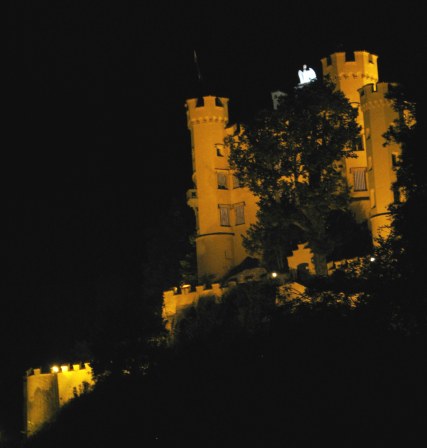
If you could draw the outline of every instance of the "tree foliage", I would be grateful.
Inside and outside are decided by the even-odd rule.
[[[334,89],[334,85],[327,80],[323,83],[313,82],[284,95],[278,109],[260,112],[251,123],[247,124],[227,141],[230,147],[230,166],[235,170],[239,181],[253,192],[259,200],[258,222],[250,228],[244,244],[253,254],[261,249],[267,259],[281,267],[277,260],[284,256],[296,242],[308,242],[318,260],[319,271],[325,259],[335,248],[334,233],[328,231],[339,213],[349,214],[349,189],[342,171],[342,159],[355,156],[354,149],[360,130],[356,120],[357,112],[341,92]]]
[[[389,236],[378,239],[371,262],[368,258],[362,259],[348,267],[345,274],[348,283],[361,293],[367,305],[372,310],[393,328],[408,335],[420,333],[425,334],[427,327],[427,286],[423,261],[427,250],[427,241],[424,228],[424,209],[427,202],[427,184],[424,174],[424,170],[426,158],[421,141],[421,133],[416,116],[417,109],[415,101],[409,96],[405,88],[399,85],[391,88],[388,95],[397,116],[384,135],[386,147],[393,142],[401,147],[401,154],[396,167],[396,180],[392,187],[395,191],[400,193],[401,200],[395,202],[388,207],[392,218]]]

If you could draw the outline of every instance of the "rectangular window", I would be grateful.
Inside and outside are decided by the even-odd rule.
[[[218,171],[217,176],[218,189],[222,189],[224,190],[228,189],[227,182],[227,173],[223,172],[219,172]]]
[[[230,206],[228,205],[219,205],[220,219],[220,225],[229,227],[230,225],[230,215],[229,210],[230,212]]]
[[[353,175],[353,187],[355,192],[360,191],[365,191],[367,190],[366,177],[366,170],[365,166],[360,168],[351,168],[351,170],[350,170]]]
[[[240,183],[238,178],[234,175],[233,176],[233,189],[240,188]]]
[[[243,201],[242,203],[234,204],[235,216],[235,223],[236,225],[240,225],[245,223],[244,208],[245,205]]]

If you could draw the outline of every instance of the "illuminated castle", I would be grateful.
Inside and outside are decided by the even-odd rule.
[[[187,203],[196,213],[196,248],[199,281],[209,274],[218,280],[248,257],[242,244],[242,237],[256,220],[257,200],[247,188],[240,186],[228,163],[228,149],[224,144],[224,138],[234,133],[235,126],[228,127],[228,99],[211,96],[187,100],[187,122],[191,137],[194,188],[187,191]],[[397,145],[383,146],[384,140],[382,136],[397,116],[386,96],[389,84],[378,82],[377,56],[366,51],[356,51],[352,53],[337,52],[321,60],[324,77],[328,76],[345,95],[353,106],[359,109],[358,122],[362,129],[354,158],[349,158],[342,161],[348,183],[351,188],[352,208],[359,222],[367,220],[374,239],[385,232],[384,226],[389,224],[388,206],[394,201],[392,184],[395,180],[395,166],[401,151]]]
[[[191,134],[192,159],[194,188],[187,191],[187,204],[194,209],[196,218],[196,249],[199,281],[211,274],[217,281],[248,257],[242,244],[242,235],[246,234],[250,225],[256,222],[257,202],[253,194],[239,184],[228,164],[228,149],[224,144],[224,139],[235,132],[236,126],[228,126],[228,99],[211,96],[186,100],[188,128]],[[358,221],[367,220],[374,239],[380,235],[381,229],[389,223],[388,206],[395,200],[392,188],[395,177],[394,169],[400,154],[400,149],[397,145],[383,146],[384,140],[383,135],[397,117],[390,101],[386,99],[388,84],[378,82],[377,56],[365,51],[350,53],[339,52],[322,59],[323,75],[329,77],[359,111],[358,122],[362,129],[356,153],[357,157],[342,160],[345,175],[351,188],[352,207]],[[63,365],[60,370],[42,374],[41,369],[33,369],[26,376],[25,390],[26,396],[26,434],[31,435],[54,416],[61,406],[93,384],[90,367],[75,365],[72,369]],[[208,289],[201,285],[191,292],[189,285],[182,287],[179,295],[173,289],[164,293],[163,316],[167,322],[167,327],[172,333],[180,314],[187,308],[196,305],[202,297],[221,297],[233,283],[223,287],[217,282]],[[298,267],[299,260],[310,258],[310,250],[301,245],[288,260],[290,266]]]

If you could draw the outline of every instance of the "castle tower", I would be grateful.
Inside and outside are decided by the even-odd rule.
[[[356,158],[349,158],[344,160],[345,172],[348,182],[351,187],[352,208],[358,221],[363,221],[369,218],[370,212],[370,204],[366,173],[367,167],[366,144],[363,116],[360,109],[360,102],[359,89],[368,84],[376,84],[378,81],[378,75],[377,56],[366,51],[356,51],[352,52],[338,52],[321,59],[322,64],[323,76],[328,76],[344,94],[353,106],[359,110],[358,123],[362,128],[360,141],[356,144]]]
[[[57,366],[53,367],[49,373],[43,373],[41,368],[33,369],[29,369],[24,379],[24,395],[25,431],[27,438],[36,433],[42,426],[53,419],[62,406],[77,396],[87,391],[93,386],[94,382],[90,365],[86,362],[83,367],[79,364]]]
[[[368,184],[370,197],[369,223],[374,240],[380,236],[385,236],[389,233],[387,227],[390,223],[388,206],[398,199],[391,186],[396,179],[395,167],[401,153],[401,149],[397,144],[393,143],[385,147],[383,145],[385,141],[383,135],[397,117],[397,113],[393,110],[391,101],[386,98],[389,87],[389,83],[368,84],[359,90],[361,101],[361,109],[363,113],[366,144]]]
[[[191,135],[193,175],[194,188],[187,192],[187,204],[195,210],[197,231],[196,240],[197,262],[199,279],[211,274],[215,280],[220,278],[247,257],[242,245],[242,234],[246,233],[250,223],[255,222],[256,209],[255,198],[246,188],[241,188],[230,170],[228,162],[228,149],[224,143],[225,137],[234,133],[234,127],[227,128],[228,120],[228,99],[211,96],[204,96],[203,98],[186,100],[187,122]]]

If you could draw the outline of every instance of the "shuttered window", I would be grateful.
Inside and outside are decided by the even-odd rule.
[[[244,202],[237,204],[234,205],[235,215],[235,223],[236,225],[240,225],[245,223],[244,208]]]
[[[353,175],[353,187],[355,192],[358,191],[367,191],[366,176],[366,170],[365,166],[360,168],[351,168],[351,172]]]
[[[230,206],[228,205],[219,205],[220,221],[220,225],[223,226],[230,226]]]
[[[227,189],[227,174],[222,172],[218,172],[217,175],[218,189]]]

